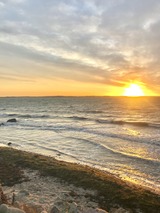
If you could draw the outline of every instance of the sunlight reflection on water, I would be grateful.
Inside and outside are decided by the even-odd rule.
[[[160,133],[159,129],[160,117],[160,99],[152,98],[126,98],[122,97],[116,98],[111,97],[107,98],[102,97],[98,98],[81,98],[73,98],[69,97],[51,98],[10,98],[0,99],[1,108],[0,123],[4,122],[5,125],[0,126],[1,144],[6,146],[9,141],[14,148],[36,152],[47,155],[53,156],[61,160],[70,161],[86,164],[112,173],[127,181],[133,182],[153,188],[158,190],[160,183]],[[17,118],[17,123],[13,124],[6,123],[6,120],[13,117]],[[151,127],[152,123],[156,126]]]

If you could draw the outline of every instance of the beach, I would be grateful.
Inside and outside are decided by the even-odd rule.
[[[1,159],[0,168],[0,181],[4,191],[9,197],[9,203],[13,198],[13,192],[15,196],[15,204],[22,208],[27,205],[26,209],[33,208],[39,213],[43,211],[50,212],[52,208],[60,208],[62,213],[66,207],[66,213],[67,212],[76,212],[94,212],[98,211],[115,212],[137,212],[150,212],[157,213],[160,209],[160,196],[151,192],[150,191],[125,182],[108,173],[97,170],[90,167],[72,163],[67,163],[63,161],[59,161],[53,158],[37,154],[4,147],[0,147],[0,152]],[[71,210],[67,211],[67,208]]]
[[[105,0],[59,0],[34,1],[30,0],[0,0],[0,122],[0,213],[160,213],[160,64],[159,56],[160,20],[160,1],[156,0]]]
[[[0,122],[0,213],[160,213],[160,64],[159,56],[160,20],[160,0],[143,0],[139,1],[123,0],[70,0],[48,0],[44,1],[34,0],[0,0]]]
[[[160,97],[141,97],[137,98],[121,97],[22,97],[14,98],[0,98],[0,132],[1,138],[0,145],[5,146],[10,143],[13,148],[25,151],[31,151],[35,153],[53,157],[59,160],[86,165],[112,174],[118,178],[148,188],[153,192],[160,193],[160,140],[160,122],[159,117]],[[16,122],[7,122],[9,119]]]

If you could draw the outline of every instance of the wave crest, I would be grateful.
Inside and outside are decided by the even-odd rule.
[[[88,118],[86,117],[73,116],[69,116],[71,117],[67,117],[67,118],[75,120],[88,120]]]
[[[131,121],[115,120],[111,120],[100,119],[96,120],[97,123],[108,124],[124,125],[126,125],[124,124],[129,125],[130,125],[142,127],[147,127],[160,128],[160,124],[156,123],[152,123],[140,121]]]

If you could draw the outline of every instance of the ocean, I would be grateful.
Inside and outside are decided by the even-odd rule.
[[[157,193],[160,193],[160,97],[22,97],[18,98],[14,97],[7,97],[5,98],[0,98],[0,124],[5,124],[0,126],[0,146],[7,146],[8,143],[12,143],[11,147],[23,150],[55,157],[56,159],[83,164],[108,172],[125,181],[145,187]],[[18,122],[12,123],[6,121],[12,118],[16,118]]]

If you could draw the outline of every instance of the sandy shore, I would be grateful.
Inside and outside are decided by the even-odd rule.
[[[29,213],[43,213],[47,212],[47,213],[51,212],[55,213],[59,212],[70,213],[131,213],[132,211],[128,209],[128,210],[121,207],[117,207],[113,208],[109,211],[99,208],[98,202],[92,200],[91,197],[97,196],[97,192],[92,190],[85,189],[69,184],[60,181],[56,178],[52,177],[41,177],[38,171],[29,170],[23,170],[23,171],[27,181],[17,184],[11,187],[5,186],[3,188],[4,193],[7,197],[8,203],[15,207],[17,207]],[[14,197],[14,203],[13,200],[13,195]]]
[[[98,203],[91,201],[90,196],[96,195],[96,191],[88,190],[84,190],[83,188],[77,187],[73,185],[60,182],[57,178],[51,177],[41,177],[38,171],[28,170],[24,170],[24,174],[28,180],[10,187],[4,186],[3,190],[6,196],[7,195],[9,203],[12,203],[13,193],[14,195],[14,205],[17,206],[22,207],[22,210],[24,204],[33,208],[38,212],[44,211],[49,212],[54,206],[58,208],[61,212],[66,212],[64,210],[77,208],[77,211],[82,212],[86,212],[90,210],[97,209],[98,207]]]
[[[53,158],[8,148],[0,147],[0,181],[3,187],[4,192],[8,198],[8,202],[11,203],[14,195],[14,204],[26,210],[30,213],[29,206],[37,213],[44,211],[49,212],[68,212],[70,213],[75,212],[90,213],[99,212],[120,213],[135,212],[139,213],[142,212],[155,213],[160,212],[160,196],[152,193],[144,189],[129,185],[113,176],[85,166],[58,161]]]

